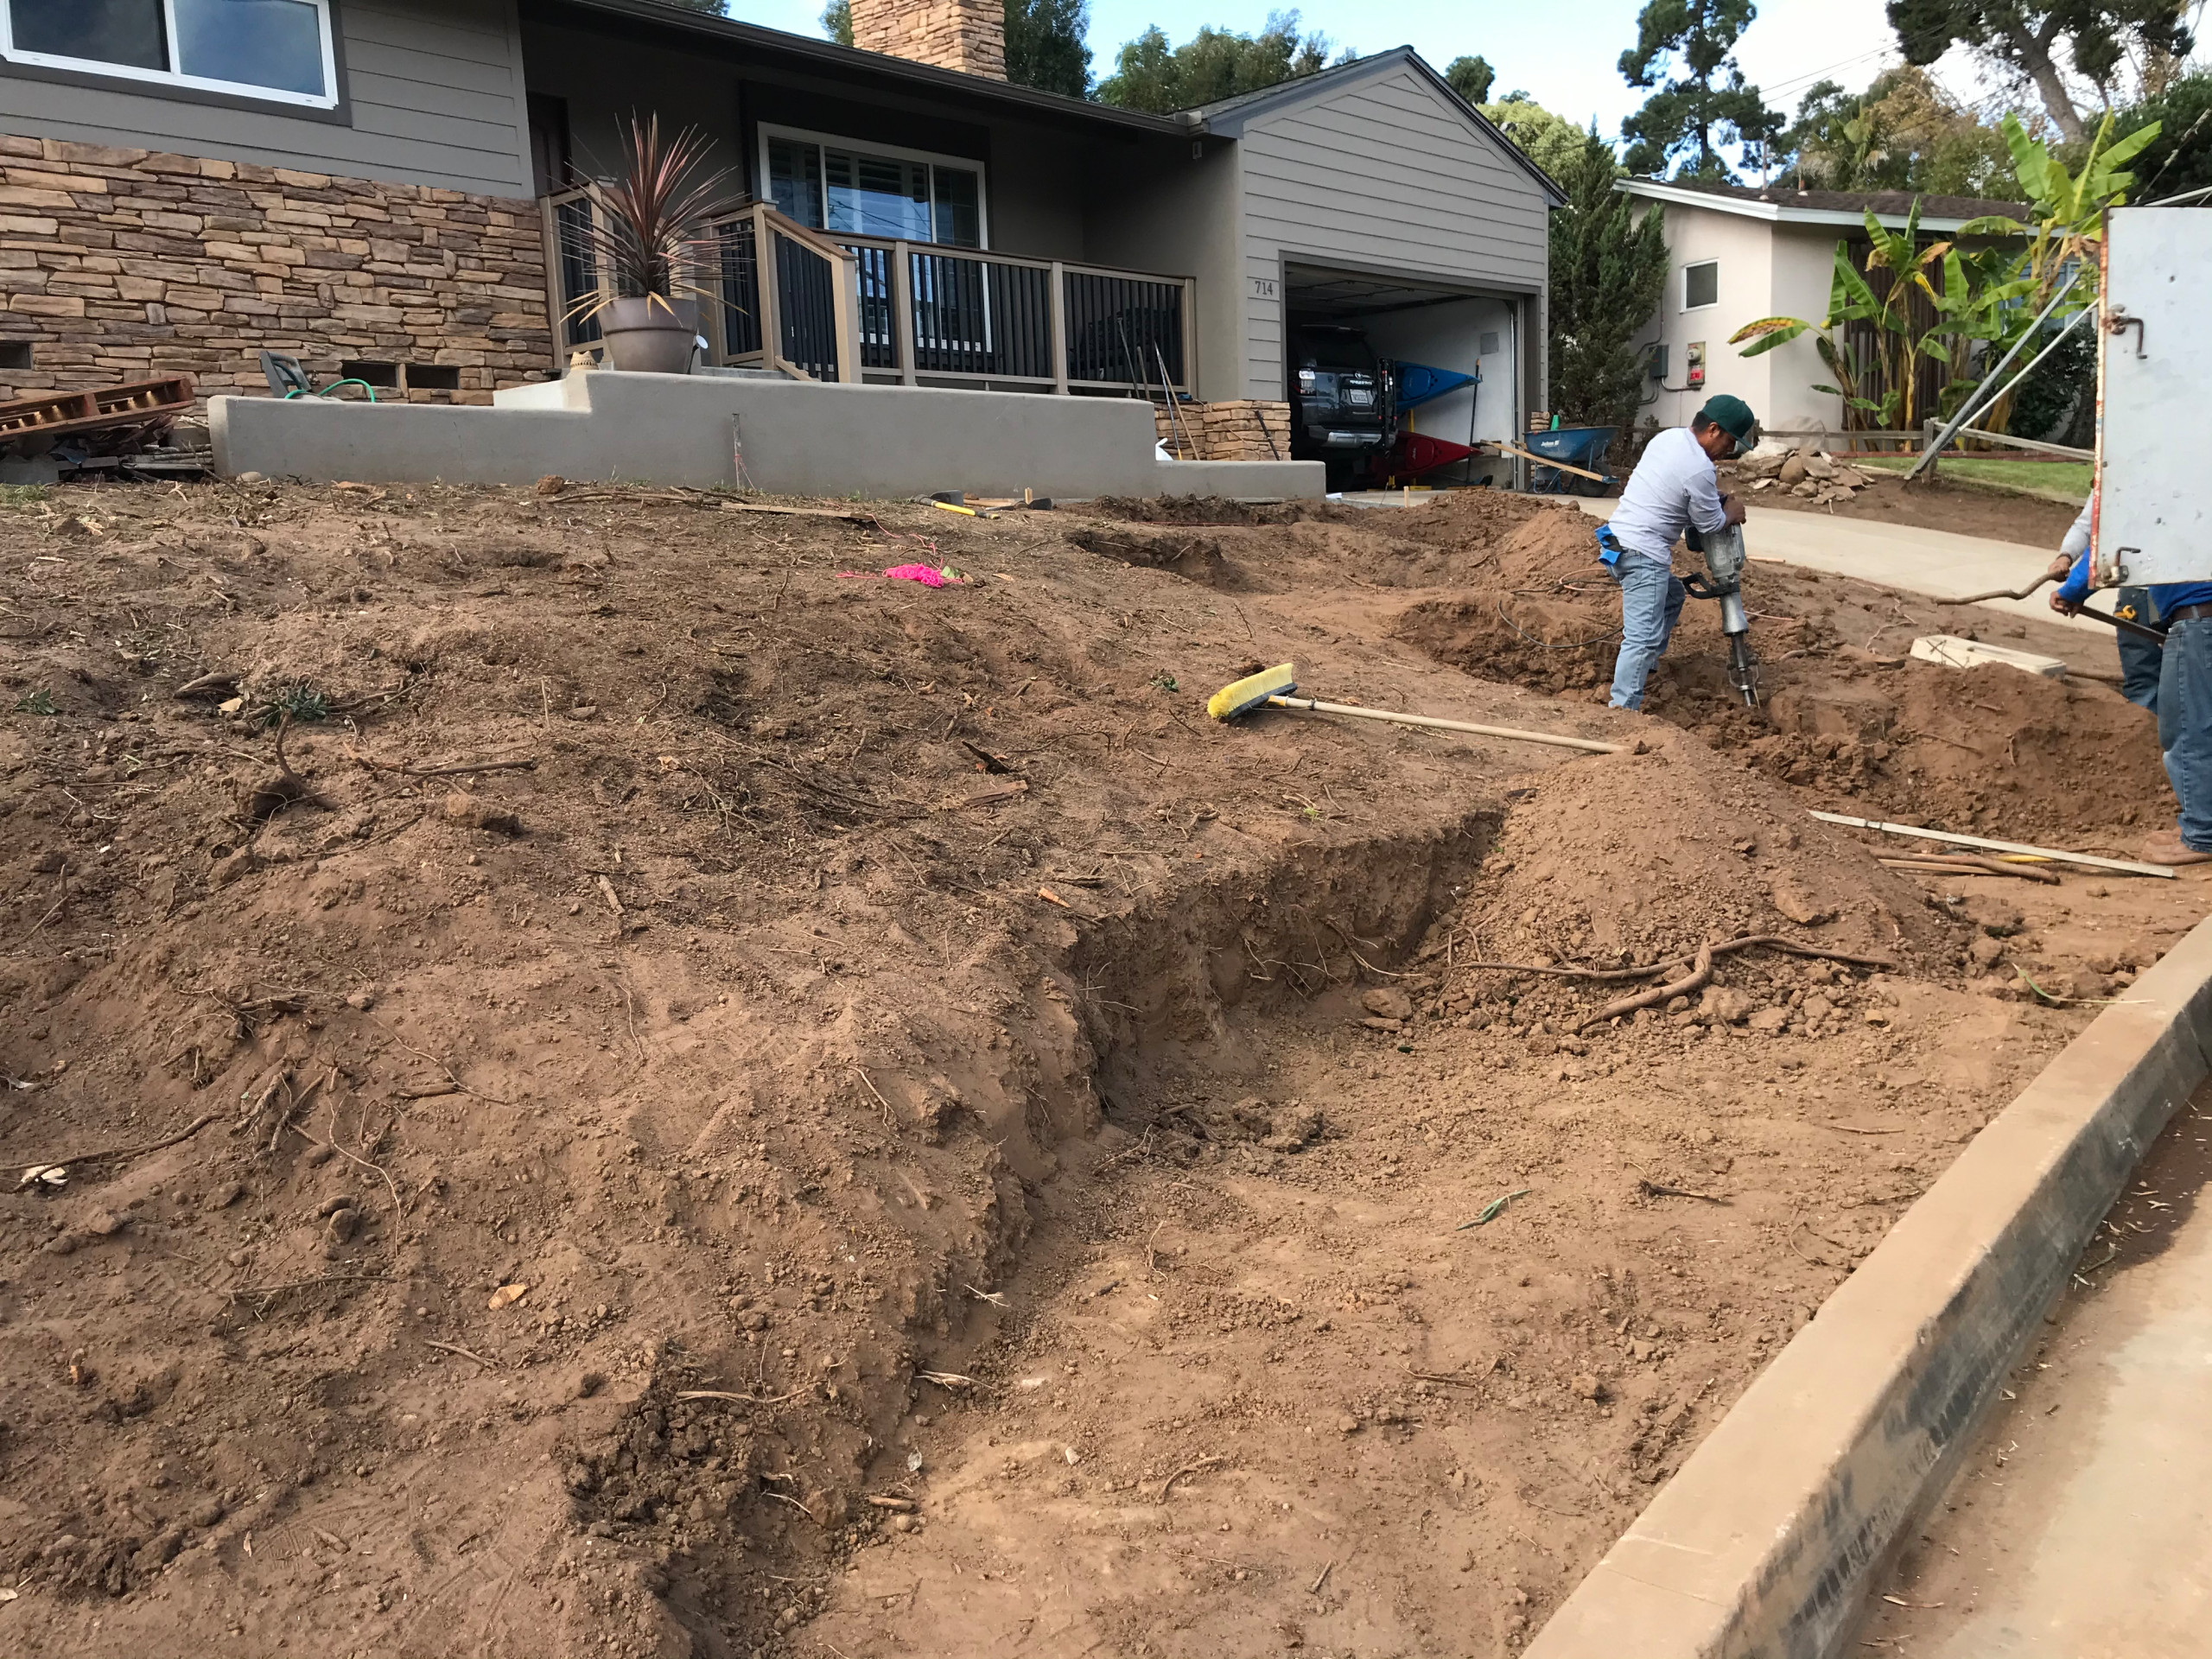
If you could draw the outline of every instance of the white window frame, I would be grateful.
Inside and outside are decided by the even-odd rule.
[[[761,200],[771,201],[768,146],[771,138],[795,141],[846,151],[942,166],[974,174],[978,181],[979,245],[974,249],[961,249],[957,245],[932,243],[913,245],[944,248],[950,251],[988,252],[991,247],[990,188],[987,164],[971,158],[857,139],[848,137],[762,123],[758,129],[758,176],[761,185]],[[834,238],[835,234],[825,228],[819,233]],[[826,193],[826,167],[821,168]],[[934,215],[934,181],[932,178],[932,219]]]
[[[11,62],[181,89],[213,92],[258,101],[327,111],[336,109],[340,102],[331,0],[303,0],[318,12],[326,94],[321,96],[182,73],[174,70],[156,70],[105,61],[17,49],[13,41],[13,8],[9,0],[0,0],[0,57]],[[169,0],[161,0],[169,62],[181,61],[174,6]]]
[[[1718,267],[1721,262],[1717,257],[1686,263],[1682,267],[1681,309],[1683,313],[1713,308],[1719,303]],[[1701,270],[1709,267],[1714,270],[1714,297],[1711,302],[1693,305],[1689,300],[1689,273],[1694,270]]]

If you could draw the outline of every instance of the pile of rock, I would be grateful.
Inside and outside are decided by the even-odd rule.
[[[1846,500],[1876,481],[1875,477],[1827,455],[1816,444],[1796,445],[1769,437],[1736,461],[1734,471],[1751,493],[1781,488],[1818,506]]]

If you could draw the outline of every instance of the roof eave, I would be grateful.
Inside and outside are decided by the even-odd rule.
[[[656,24],[670,29],[815,61],[842,73],[874,75],[893,82],[1022,110],[1048,118],[1160,137],[1188,136],[1193,124],[1179,116],[1160,116],[1079,99],[774,29],[652,0],[556,0],[563,5]]]
[[[1838,209],[1795,207],[1784,204],[1717,196],[1704,192],[1672,188],[1661,181],[1636,178],[1617,180],[1613,188],[1618,192],[1666,204],[1694,207],[1779,224],[1863,228],[1866,213]],[[1918,226],[1924,231],[1955,234],[1971,221],[1959,217],[1922,217]],[[1907,222],[1906,214],[1875,213],[1876,222],[1887,229],[1903,229]]]

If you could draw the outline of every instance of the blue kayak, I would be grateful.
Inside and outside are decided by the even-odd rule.
[[[1433,367],[1427,365],[1401,361],[1396,365],[1399,379],[1398,408],[1404,409],[1427,402],[1478,381],[1479,376]]]

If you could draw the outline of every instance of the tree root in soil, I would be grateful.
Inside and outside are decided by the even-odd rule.
[[[1696,960],[1696,952],[1642,966],[1603,970],[1505,962],[1475,961],[1455,963],[1455,969],[1514,972],[1583,980],[1596,982],[1613,982],[1643,978],[1691,964]],[[1746,936],[1700,947],[1717,956],[1758,945],[1805,957],[1834,961],[1849,964],[1893,971],[1898,965],[1890,958],[1855,955],[1813,945],[1782,936]]]
[[[1677,997],[1701,990],[1712,979],[1713,958],[1721,954],[1760,946],[1804,957],[1840,962],[1847,964],[1894,970],[1897,963],[1888,958],[1860,956],[1810,945],[1780,936],[1745,936],[1735,939],[1701,945],[1693,958],[1671,960],[1646,968],[1578,976],[1606,979],[1647,976],[1681,966],[1688,959],[1693,971],[1683,977],[1611,1002],[1578,1024],[1578,1033],[1639,1009],[1664,1004]]]

